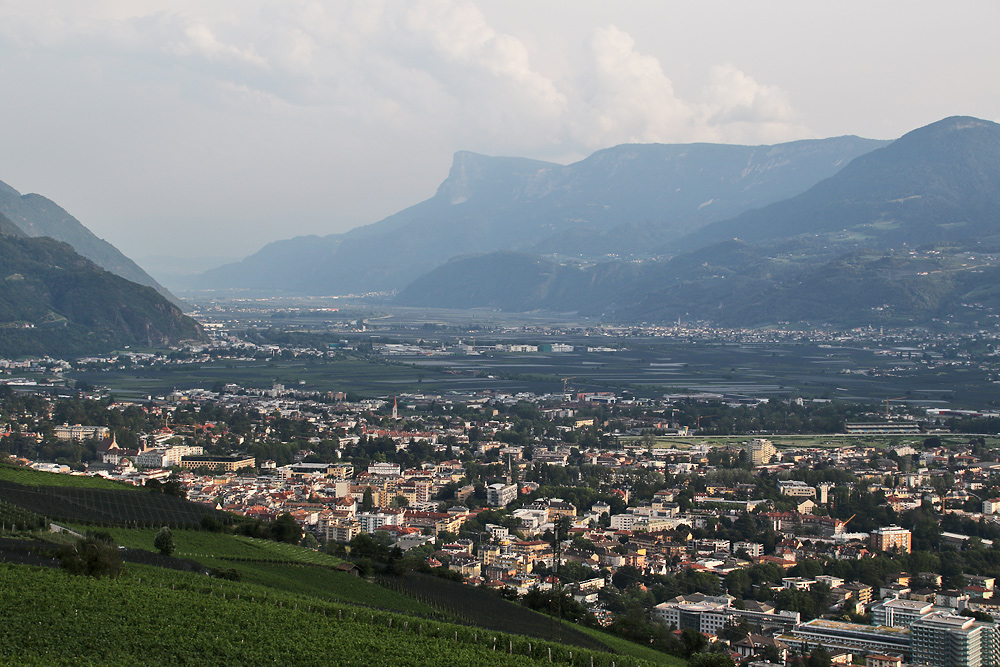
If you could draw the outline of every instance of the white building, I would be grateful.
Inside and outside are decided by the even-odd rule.
[[[518,489],[517,485],[513,484],[506,485],[502,483],[497,483],[487,486],[487,504],[492,507],[505,507],[510,503],[517,499],[518,493]]]
[[[356,517],[360,525],[361,531],[367,533],[373,533],[383,526],[390,525],[395,526],[401,524],[403,513],[402,511],[396,511],[387,510],[375,512],[358,513]]]
[[[778,482],[779,491],[784,495],[791,497],[815,497],[816,493],[815,488],[806,484],[805,482],[796,480],[783,480]]]

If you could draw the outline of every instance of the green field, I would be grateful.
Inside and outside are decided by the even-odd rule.
[[[75,372],[72,378],[107,387],[115,394],[125,397],[141,397],[166,393],[175,388],[197,388],[210,389],[219,382],[230,382],[250,387],[268,387],[276,381],[287,386],[312,391],[350,391],[367,396],[374,396],[425,389],[433,382],[444,380],[448,376],[412,366],[351,358],[341,360],[310,358],[305,360],[247,361],[223,361],[201,364],[189,364],[156,368],[139,368],[132,371],[94,372]]]
[[[496,390],[544,393],[562,391],[562,378],[572,378],[568,390],[629,390],[644,397],[688,391],[786,398],[791,395],[870,403],[906,396],[896,403],[927,407],[942,406],[981,408],[1000,406],[1000,384],[994,383],[987,364],[935,365],[921,358],[887,354],[868,345],[836,346],[810,342],[736,343],[712,341],[681,341],[648,337],[586,337],[578,334],[546,339],[534,332],[507,331],[477,338],[479,344],[506,342],[536,343],[554,340],[576,345],[622,347],[621,352],[517,353],[488,352],[474,356],[422,356],[377,358],[370,361],[359,357],[277,359],[269,361],[220,361],[123,370],[73,372],[72,379],[109,387],[116,394],[139,397],[162,394],[173,388],[210,388],[219,382],[232,382],[249,387],[265,387],[276,381],[291,387],[315,391],[349,391],[364,396],[385,396],[398,393]],[[355,342],[391,339],[408,343],[433,337],[426,332],[388,329],[377,340],[366,334],[341,334]],[[434,340],[449,344],[461,336],[449,333]]]
[[[406,593],[407,585],[401,580],[386,587],[330,569],[342,561],[330,555],[292,545],[228,534],[191,530],[174,530],[173,534],[175,546],[174,557],[194,560],[208,567],[238,570],[242,577],[241,583],[211,579],[207,585],[218,587],[249,586],[268,595],[298,596],[313,602],[358,605],[366,609],[397,612],[441,621],[462,619],[466,625],[480,626],[482,632],[535,636],[540,640],[546,640],[552,624],[549,618],[485,592],[431,577],[421,577],[420,581],[432,587]],[[683,660],[583,626],[562,624],[563,630],[557,633],[562,643],[584,645],[592,650],[604,645],[623,655],[669,667],[683,667]],[[109,532],[121,546],[152,551],[156,529],[109,528]],[[128,575],[144,579],[183,576],[146,566],[127,564]],[[83,533],[86,527],[73,526]]]
[[[61,570],[0,564],[0,608],[4,609],[4,622],[0,627],[0,663],[33,666],[197,665],[201,667],[263,664],[304,666],[315,665],[512,665],[557,664],[637,667],[648,663],[625,656],[591,651],[433,621],[321,602],[312,598],[269,591],[256,586],[137,566],[118,579],[94,579],[72,576]]]

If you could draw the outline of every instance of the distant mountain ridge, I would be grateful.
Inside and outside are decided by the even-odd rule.
[[[615,256],[645,257],[670,250],[671,244],[693,229],[799,193],[838,171],[852,159],[887,143],[850,136],[766,146],[733,146],[709,144],[661,145],[624,145],[600,151],[570,166],[520,158],[489,157],[467,152],[457,152],[448,177],[431,198],[373,224],[338,235],[301,237],[272,243],[241,262],[207,271],[196,281],[195,287],[281,290],[306,294],[340,294],[400,289],[422,274],[457,256],[502,251],[539,253],[599,260]]]
[[[5,183],[0,182],[0,212],[16,225],[26,236],[33,237],[47,236],[69,244],[79,253],[110,272],[136,283],[152,287],[173,303],[180,305],[180,301],[135,263],[111,244],[95,235],[74,217],[56,203],[38,194],[22,194]]]
[[[910,245],[975,238],[998,233],[1000,202],[1000,124],[969,117],[951,117],[912,131],[887,146],[857,158],[843,170],[796,196],[702,228],[681,241],[682,248],[695,248],[735,237],[751,242],[792,237],[798,234],[824,235],[833,243],[859,241],[871,247],[893,247],[906,242]]]
[[[911,132],[890,145],[860,156],[839,172],[797,196],[702,227],[676,243],[676,248],[689,250],[667,260],[584,264],[500,253],[456,259],[420,277],[397,295],[398,303],[419,306],[491,307],[511,311],[549,310],[568,311],[625,321],[669,322],[680,316],[734,326],[797,322],[842,324],[927,324],[933,320],[978,323],[992,311],[1000,312],[1000,125],[968,117],[952,117]]]

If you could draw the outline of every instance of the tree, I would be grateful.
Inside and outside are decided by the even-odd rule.
[[[371,488],[367,487],[364,492],[362,502],[362,512],[369,512],[374,508],[373,492]]]
[[[171,530],[168,527],[164,526],[158,532],[154,539],[154,547],[163,555],[169,556],[175,551],[175,546]]]
[[[97,533],[88,533],[87,537],[80,541],[74,547],[66,547],[60,551],[60,560],[63,568],[73,574],[100,578],[104,576],[117,577],[121,570],[121,562],[117,546],[108,532],[99,532]]]
[[[302,538],[302,530],[292,515],[286,512],[277,517],[274,522],[270,525],[270,534],[272,540],[293,544],[298,544]]]
[[[815,648],[810,654],[807,663],[808,667],[831,667],[831,660],[829,652],[821,645]]]

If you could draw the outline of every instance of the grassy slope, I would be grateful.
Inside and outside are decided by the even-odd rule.
[[[54,486],[75,488],[119,490],[140,490],[140,488],[129,484],[101,478],[45,472],[23,467],[0,464],[0,480],[33,486]]]
[[[298,594],[315,601],[343,603],[420,615],[440,615],[440,610],[408,596],[330,569],[342,561],[332,556],[296,546],[221,533],[179,529],[173,531],[175,546],[174,557],[196,560],[208,567],[237,569],[241,572],[244,582],[287,594]],[[599,631],[573,626],[625,655],[657,664],[679,667],[684,661]],[[18,476],[13,481],[25,484],[51,484],[56,480],[72,486],[94,483],[111,484],[113,488],[137,488],[101,479],[59,475],[0,465],[0,479],[5,479],[4,475]],[[106,528],[120,545],[152,551],[156,529],[131,529],[110,527]],[[130,570],[149,570],[143,566],[129,565]],[[75,526],[81,532],[86,532],[87,526]]]
[[[173,557],[194,560],[210,568],[237,569],[245,581],[280,591],[308,596],[321,600],[347,603],[420,615],[431,615],[437,613],[435,609],[414,599],[369,582],[329,569],[343,561],[327,554],[291,545],[234,535],[193,530],[173,530],[175,548]],[[108,530],[119,545],[152,551],[157,529],[138,529],[110,528]],[[86,531],[81,525],[79,531]]]
[[[683,667],[687,666],[687,661],[682,658],[664,653],[617,636],[596,629],[578,626],[573,626],[578,630],[593,637],[605,644],[618,653],[667,667]]]
[[[434,582],[432,578],[417,575],[400,580],[398,585],[452,609],[468,622],[498,631],[531,635],[543,639],[552,639],[565,643],[600,650],[602,646],[621,654],[669,667],[680,667],[685,664],[684,660],[606,633],[601,630],[567,622],[554,622],[552,617],[526,608],[482,590],[447,581]]]
[[[167,571],[152,567],[133,566],[117,580],[76,577],[60,570],[0,564],[0,608],[4,609],[5,624],[0,625],[0,663],[24,665],[228,665],[259,664],[294,665],[523,665],[546,664],[552,663],[605,667],[642,667],[653,664],[616,654],[595,652],[531,639],[320,601],[307,597],[277,592],[255,585],[210,579],[200,575]]]

